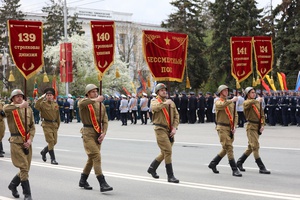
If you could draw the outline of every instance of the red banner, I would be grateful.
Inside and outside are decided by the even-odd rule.
[[[15,64],[23,76],[27,80],[38,72],[38,70],[42,67],[44,63],[43,56],[43,29],[42,22],[36,21],[28,21],[8,20],[9,43],[10,51],[13,60]]]
[[[155,80],[158,81],[173,81],[182,82],[186,65],[187,52],[188,40],[188,36],[185,34],[173,33],[169,32],[149,31],[143,31],[143,49],[144,57]]]
[[[92,36],[93,44],[94,56],[94,60],[96,69],[100,72],[100,77],[102,80],[102,78],[104,74],[114,62],[115,37],[115,25],[114,21],[91,21],[90,23]]]
[[[60,46],[60,74],[61,82],[73,82],[72,65],[72,43],[61,43]]]
[[[232,37],[230,38],[231,50],[231,73],[234,78],[239,82],[241,82],[248,78],[252,73],[253,72],[252,67],[252,37]]]
[[[262,79],[272,70],[273,62],[273,51],[272,38],[267,36],[256,36],[253,38],[255,57],[256,61],[256,65],[257,73],[260,75]]]

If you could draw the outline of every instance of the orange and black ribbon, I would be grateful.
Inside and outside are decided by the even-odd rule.
[[[88,108],[90,112],[90,116],[92,123],[93,126],[96,131],[100,134],[101,134],[101,127],[100,127],[96,117],[96,114],[94,109],[91,103],[90,105],[89,103]]]
[[[18,129],[18,130],[20,133],[24,142],[26,142],[28,140],[29,134],[26,134],[26,131],[21,119],[18,111],[17,110],[13,110],[12,112],[14,120]]]

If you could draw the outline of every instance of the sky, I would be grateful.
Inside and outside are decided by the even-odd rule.
[[[161,22],[168,18],[169,14],[174,12],[175,10],[173,6],[169,3],[173,0],[66,0],[67,6],[72,7],[82,7],[87,8],[107,10],[123,12],[131,13],[133,14],[132,19],[135,22],[140,22],[156,24],[161,24]],[[21,7],[22,11],[29,11],[40,12],[41,8],[45,6],[50,3],[50,0],[20,0]],[[271,5],[271,1],[274,8],[283,0],[256,0],[258,3],[258,8],[264,8]]]

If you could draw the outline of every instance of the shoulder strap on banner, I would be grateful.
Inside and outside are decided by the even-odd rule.
[[[21,119],[21,118],[18,111],[17,110],[13,110],[12,112],[14,120],[18,129],[18,130],[20,133],[24,142],[25,141],[29,138],[25,138],[29,136],[26,133],[26,131]]]
[[[93,107],[91,103],[90,105],[89,103],[88,108],[90,112],[90,116],[92,123],[93,126],[96,131],[100,134],[101,134],[101,129],[97,120],[97,119],[94,108]]]
[[[170,122],[170,117],[168,112],[166,108],[162,108],[162,110],[167,121],[168,125],[170,128],[170,130],[172,130]],[[162,103],[162,100],[159,98],[157,98],[157,101],[160,103]]]
[[[260,121],[260,123],[263,123],[263,121],[261,117],[261,115],[257,107],[253,104],[252,103],[252,107],[255,112],[257,116]]]
[[[228,106],[226,106],[225,109],[225,111],[229,119],[230,123],[231,129],[234,129],[234,124],[232,115]],[[220,101],[224,102],[225,101],[221,98],[220,97]]]

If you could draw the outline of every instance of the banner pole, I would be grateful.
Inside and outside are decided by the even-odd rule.
[[[100,131],[102,131],[102,102],[99,102],[99,107],[100,105],[99,110],[100,113],[99,114],[99,119]],[[99,82],[99,86],[100,84],[99,89],[99,95],[102,95],[102,78]],[[100,133],[101,135],[101,132]]]
[[[170,127],[169,126],[170,129],[170,133],[172,130],[172,126],[171,122],[172,116],[171,110],[171,106],[170,103],[168,108],[169,112],[169,121]],[[170,92],[170,88],[171,90],[170,85],[170,81],[167,82],[168,88],[168,99],[171,99]],[[174,138],[173,138],[169,136],[169,139],[171,143],[174,142]]]
[[[261,129],[262,114],[262,102],[260,102],[260,116],[258,128],[258,134],[261,135],[260,129]],[[262,96],[263,92],[262,94],[263,87],[261,82],[260,93],[260,97],[263,98],[263,94]]]

